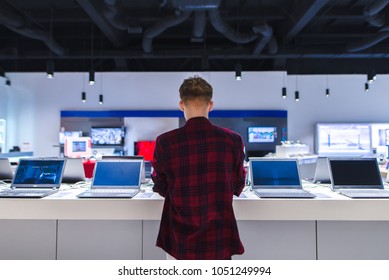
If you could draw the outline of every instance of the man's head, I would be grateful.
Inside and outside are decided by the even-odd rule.
[[[207,81],[200,77],[195,76],[184,80],[182,84],[179,89],[180,97],[180,109],[184,112],[186,120],[192,117],[201,116],[208,117],[208,112],[212,110],[213,106],[212,95],[213,97],[213,89],[211,85]]]

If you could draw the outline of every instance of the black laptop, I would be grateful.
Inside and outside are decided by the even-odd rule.
[[[384,190],[383,181],[379,170],[378,163],[376,158],[353,158],[341,159],[329,158],[329,163],[332,185],[332,189],[340,193],[341,194],[351,198],[389,198],[389,190]]]

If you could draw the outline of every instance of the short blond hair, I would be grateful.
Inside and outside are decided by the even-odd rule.
[[[198,101],[202,101],[208,104],[212,99],[213,93],[213,89],[211,85],[205,80],[199,76],[195,76],[185,79],[179,89],[180,97],[183,102],[186,103],[189,101],[193,101],[194,100]]]

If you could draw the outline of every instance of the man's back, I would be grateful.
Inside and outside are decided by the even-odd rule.
[[[207,118],[202,117],[190,118],[184,127],[165,133],[157,138],[154,166],[155,173],[153,177],[155,185],[153,190],[165,197],[165,202],[157,244],[170,254],[179,259],[228,259],[234,254],[241,254],[244,250],[240,241],[232,206],[232,200],[233,194],[239,195],[244,186],[244,176],[243,163],[244,157],[242,140],[239,135],[228,130],[212,125]]]

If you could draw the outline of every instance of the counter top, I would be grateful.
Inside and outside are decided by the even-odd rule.
[[[12,198],[0,199],[0,219],[50,219],[73,220],[160,220],[164,199],[156,193],[152,193],[150,189],[140,193],[134,199],[79,199],[75,196],[86,188],[74,189],[66,188],[55,194],[42,199],[18,199]],[[306,189],[316,194],[318,198],[312,199],[261,199],[247,189],[239,198],[234,198],[233,206],[237,220],[318,220],[339,221],[343,220],[364,221],[382,221],[389,220],[389,199],[351,199],[331,191],[328,187],[308,185]]]

